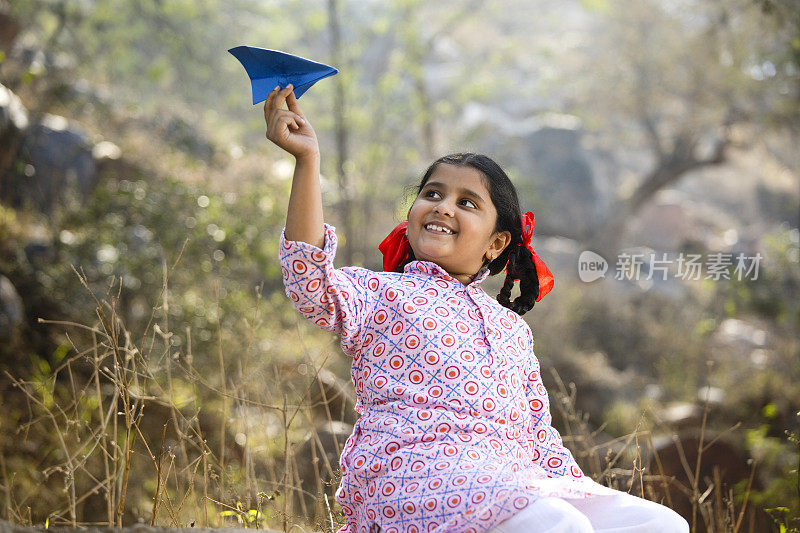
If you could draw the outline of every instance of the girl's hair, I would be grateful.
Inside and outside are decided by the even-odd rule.
[[[536,268],[529,250],[524,246],[519,246],[522,242],[522,218],[516,189],[506,174],[498,164],[486,155],[471,153],[457,153],[444,156],[433,162],[425,172],[417,189],[418,196],[438,165],[447,164],[458,166],[467,166],[477,169],[484,177],[493,204],[497,210],[496,232],[509,231],[511,235],[511,241],[497,258],[487,265],[491,275],[496,275],[508,266],[508,272],[502,288],[497,297],[499,303],[521,315],[532,308],[539,293],[539,284]],[[520,295],[513,301],[509,301],[515,277],[520,279]],[[404,265],[416,259],[411,249],[408,258],[398,269],[402,273]]]

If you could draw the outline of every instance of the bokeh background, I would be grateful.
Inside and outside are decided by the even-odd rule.
[[[506,169],[537,221],[534,246],[555,273],[555,290],[524,316],[532,327],[557,426],[587,473],[604,483],[673,506],[699,531],[783,531],[799,527],[800,271],[798,260],[800,201],[800,6],[793,0],[501,0],[225,0],[0,0],[0,518],[23,524],[205,525],[331,531],[343,524],[335,499],[338,452],[354,421],[348,362],[334,337],[304,322],[284,294],[277,257],[294,161],[266,140],[261,106],[251,106],[249,80],[227,48],[243,44],[279,49],[336,66],[341,73],[316,84],[299,102],[321,139],[325,219],[338,228],[337,264],[381,268],[377,244],[403,218],[422,172],[437,156],[462,150],[488,153]],[[605,259],[608,271],[595,281],[581,281],[578,257],[588,249]],[[692,255],[702,270],[689,276],[679,258]],[[497,276],[482,284],[494,296],[503,282]]]

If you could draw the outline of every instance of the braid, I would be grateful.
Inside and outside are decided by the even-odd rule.
[[[514,302],[520,302],[521,310],[517,312],[521,315],[533,308],[539,295],[540,288],[537,270],[531,254],[529,250],[521,245],[517,255],[518,259],[517,266],[520,277],[520,288],[521,294]]]
[[[506,275],[505,280],[500,292],[497,296],[497,301],[502,305],[513,310],[513,305],[510,301],[511,291],[514,284],[513,276]],[[517,247],[515,247],[509,254],[508,261],[509,265],[516,263]],[[508,246],[513,247],[513,244]]]
[[[536,299],[539,294],[539,281],[535,265],[531,253],[526,247],[518,245],[521,238],[509,245],[510,250],[508,258],[508,271],[502,288],[497,297],[498,302],[520,315],[524,315],[529,310],[534,307]],[[514,280],[518,276],[520,283],[520,295],[512,302],[510,298]]]

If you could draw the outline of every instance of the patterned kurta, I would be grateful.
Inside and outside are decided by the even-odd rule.
[[[411,261],[402,273],[378,272],[359,267],[333,268],[337,240],[334,227],[326,223],[324,249],[299,241],[287,241],[282,231],[279,254],[286,293],[300,313],[322,328],[340,334],[342,350],[353,358],[351,373],[357,395],[356,409],[361,415],[341,454],[342,481],[336,495],[348,522],[339,533],[367,532],[374,522],[385,532],[483,532],[518,512],[540,496],[583,497],[614,492],[585,477],[552,425],[547,393],[541,379],[530,328],[522,318],[486,294],[479,285],[488,275],[486,271],[466,286],[431,261]]]

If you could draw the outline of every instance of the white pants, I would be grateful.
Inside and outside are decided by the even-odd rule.
[[[597,496],[581,499],[564,499],[552,497],[539,498],[515,515],[493,528],[487,533],[587,533],[596,532],[619,533],[689,533],[689,526],[686,520],[668,507],[622,492],[618,494]]]

